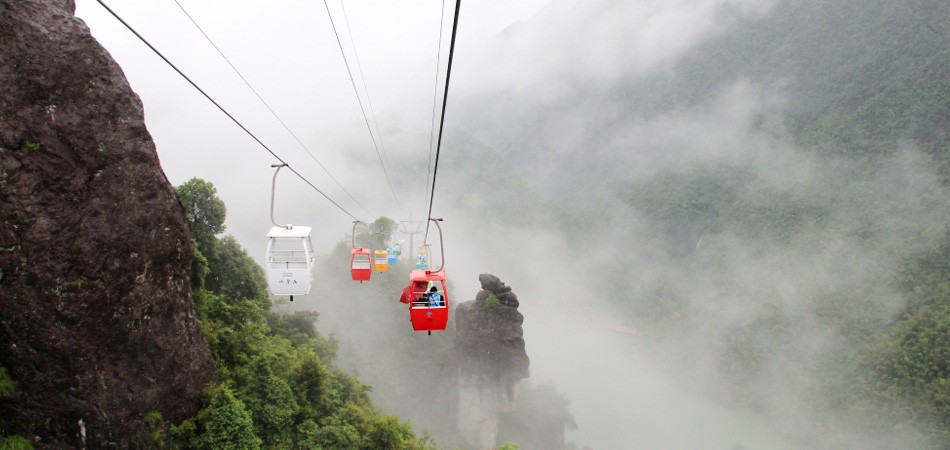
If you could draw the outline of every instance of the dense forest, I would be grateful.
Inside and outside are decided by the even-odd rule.
[[[217,237],[223,232],[226,208],[211,184],[200,179],[192,179],[177,188],[195,244],[195,256],[191,272],[196,312],[217,364],[220,380],[207,388],[205,408],[193,419],[180,424],[164,424],[159,416],[147,417],[154,422],[156,446],[166,448],[290,448],[417,449],[434,448],[430,438],[417,436],[409,425],[395,417],[377,412],[368,396],[369,388],[355,377],[333,367],[338,343],[316,331],[317,312],[276,312],[272,305],[261,268],[232,237]]]

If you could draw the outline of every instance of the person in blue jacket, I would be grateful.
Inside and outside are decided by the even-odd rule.
[[[443,306],[442,295],[438,293],[438,290],[436,286],[432,286],[429,291],[428,296],[428,306],[431,307]]]

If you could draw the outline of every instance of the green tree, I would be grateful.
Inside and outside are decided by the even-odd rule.
[[[292,342],[296,345],[301,345],[305,344],[318,335],[314,323],[319,316],[319,313],[312,311],[296,311],[288,314],[275,314],[268,317],[268,322],[271,327],[281,335]]]
[[[388,415],[386,416],[373,418],[370,422],[365,436],[366,442],[363,448],[372,449],[410,449],[421,448],[421,444],[417,442],[414,434],[411,428],[408,424],[403,423],[395,416]]]
[[[222,387],[214,393],[209,407],[204,411],[207,416],[202,422],[205,430],[198,441],[199,448],[219,450],[224,449],[244,450],[251,449],[259,449],[262,443],[261,439],[255,435],[252,417],[241,400],[237,399],[232,391],[226,387]]]
[[[210,270],[208,260],[199,250],[197,242],[193,240],[194,252],[190,270],[190,277],[192,290],[195,290],[203,288],[205,284],[205,280]]]
[[[225,375],[238,368],[249,364],[252,356],[257,352],[257,348],[264,339],[267,330],[262,313],[257,305],[246,299],[232,300],[203,289],[193,293],[196,312],[201,321],[201,328],[216,360],[219,372]]]
[[[392,240],[392,236],[396,231],[399,225],[394,221],[387,217],[381,217],[376,220],[364,228],[358,226],[356,239],[357,245],[368,248],[375,249],[386,249]]]
[[[193,238],[198,242],[199,246],[203,248],[214,239],[215,235],[222,233],[225,229],[226,205],[216,195],[216,188],[210,182],[197,178],[192,178],[175,189],[183,207],[185,219]]]
[[[322,360],[331,361],[335,359],[338,347],[338,343],[333,336],[325,337],[318,332],[315,326],[319,313],[312,311],[297,311],[290,313],[268,314],[268,323],[273,330],[290,341],[297,347],[311,347]]]
[[[275,376],[269,365],[264,358],[257,358],[251,364],[250,370],[253,374],[249,385],[242,395],[248,408],[252,415],[255,427],[264,444],[268,447],[283,448],[290,447],[293,441],[294,420],[299,408],[293,391],[288,383],[282,378]]]
[[[848,378],[841,381],[844,387],[840,390],[851,397],[844,402],[849,408],[874,411],[875,420],[866,425],[871,430],[899,423],[914,423],[916,427],[926,431],[934,447],[943,448],[950,447],[950,235],[947,235],[939,248],[905,262],[900,283],[909,299],[906,314],[897,322],[867,350],[861,353]]]
[[[206,289],[232,299],[246,299],[252,301],[265,311],[270,309],[270,302],[263,270],[240,245],[233,236],[228,236],[222,239],[217,239],[206,248],[201,251],[207,259],[209,269],[205,281]]]
[[[351,421],[339,416],[335,415],[328,417],[321,421],[319,427],[311,421],[301,426],[301,433],[303,437],[301,444],[301,448],[353,450],[360,449],[361,439],[360,433]]]
[[[297,396],[298,403],[301,407],[301,415],[309,418],[322,417],[331,413],[332,409],[329,402],[330,386],[332,374],[313,350],[303,349],[291,369],[291,381],[293,389]]]

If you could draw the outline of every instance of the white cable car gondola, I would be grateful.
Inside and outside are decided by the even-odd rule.
[[[269,240],[267,249],[266,276],[271,294],[277,296],[290,296],[291,302],[294,295],[305,295],[310,292],[312,281],[313,251],[310,239],[311,227],[286,225],[272,227],[267,235]]]
[[[271,214],[271,220],[274,225],[267,234],[268,240],[266,259],[266,280],[271,294],[275,296],[289,296],[292,302],[295,295],[304,295],[309,294],[312,284],[313,276],[312,271],[314,259],[312,244],[310,238],[311,226],[278,225],[274,220],[274,200],[276,188],[276,179],[280,169],[286,165],[272,165],[276,168],[272,183]]]

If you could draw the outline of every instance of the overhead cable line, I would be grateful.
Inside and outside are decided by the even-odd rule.
[[[377,136],[386,166],[391,170],[391,166],[382,137],[373,105],[365,79],[355,41],[352,34],[352,29],[349,23],[345,7],[345,2],[341,0],[341,6],[347,28],[347,32],[353,49],[358,71],[367,99]]]
[[[303,181],[343,212],[355,220],[359,220],[356,217],[332,199],[281,158],[247,128],[185,74],[114,11],[101,0],[95,0],[120,22],[176,72],[190,84],[255,141],[265,150],[283,164]]]
[[[355,93],[368,130],[375,149],[391,192],[395,200],[398,209],[402,209],[398,197],[396,193],[387,167],[383,160],[382,154],[371,126],[357,88],[353,74],[347,59],[338,33],[326,0],[324,2],[332,28],[342,55],[353,88]]]
[[[437,57],[435,69],[435,79],[433,91],[432,113],[430,123],[430,141],[427,165],[426,186],[423,194],[425,202],[424,211],[428,209],[428,198],[425,198],[425,194],[429,192],[429,187],[430,179],[435,136],[434,131],[438,97],[437,93],[439,82],[439,72],[441,60],[441,49],[444,24],[445,1],[442,0],[442,4],[440,16],[440,26]]]
[[[271,114],[296,141],[314,161],[343,191],[352,200],[370,216],[375,216],[348,191],[330,172],[315,156],[313,153],[279,116],[269,104],[241,73],[230,60],[196,21],[181,4],[178,0],[174,0],[178,6],[191,22],[227,63],[235,73],[254,94],[258,99],[267,109]]]
[[[436,186],[436,179],[444,126],[447,100],[456,39],[458,24],[460,6],[461,0],[456,0],[456,4],[449,55],[447,66],[446,82],[445,82],[439,133],[433,170],[431,191],[428,209],[427,218],[431,219],[434,195]],[[423,242],[427,242],[427,238],[430,220],[427,221],[425,237]]]

